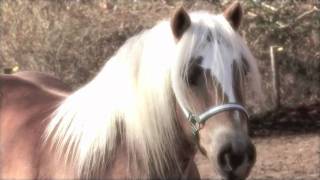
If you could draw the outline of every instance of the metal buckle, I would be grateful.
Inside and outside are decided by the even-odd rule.
[[[189,118],[187,119],[191,122],[191,126],[193,134],[196,135],[198,132],[200,128],[200,120],[199,116],[195,115],[191,113],[189,113]]]

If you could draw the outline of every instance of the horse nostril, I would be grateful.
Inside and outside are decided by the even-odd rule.
[[[244,159],[244,154],[240,153],[238,153],[238,154],[234,152],[231,145],[230,145],[223,147],[219,154],[218,155],[218,161],[219,165],[223,171],[228,173],[229,172],[235,171],[242,163]]]

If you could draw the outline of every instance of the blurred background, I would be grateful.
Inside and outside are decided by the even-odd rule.
[[[250,179],[320,179],[320,9],[320,0],[303,1],[293,0],[242,0],[241,2],[244,12],[244,18],[239,32],[244,38],[258,62],[263,80],[263,89],[267,98],[263,104],[250,103],[250,94],[247,95],[249,100],[248,105],[253,114],[250,121],[251,134],[257,147],[258,157]],[[27,70],[46,72],[59,78],[76,89],[80,87],[94,77],[103,65],[127,39],[144,29],[152,27],[161,19],[169,18],[177,7],[184,6],[188,11],[205,10],[215,13],[219,13],[232,1],[224,0],[188,0],[182,1],[172,0],[7,0],[0,0],[0,73],[10,73]],[[203,157],[199,156],[197,160],[202,177],[207,178],[213,176],[210,166]],[[276,66],[276,79],[279,83],[275,88],[271,60],[273,55]]]

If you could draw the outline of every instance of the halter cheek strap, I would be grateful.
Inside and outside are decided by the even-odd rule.
[[[192,130],[194,135],[196,135],[200,129],[200,126],[210,118],[219,113],[226,111],[232,110],[236,110],[242,112],[246,117],[248,120],[249,116],[247,111],[242,105],[235,103],[226,103],[228,104],[218,105],[220,106],[215,106],[206,111],[201,114],[197,115],[189,111],[184,108],[182,108],[185,113],[187,116],[188,121],[191,123]]]

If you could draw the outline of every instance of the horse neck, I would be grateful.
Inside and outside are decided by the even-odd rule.
[[[108,168],[104,176],[110,178],[118,178],[123,179],[121,178],[140,177],[146,177],[149,179],[156,179],[161,178],[161,174],[160,176],[157,169],[144,169],[143,166],[139,166],[139,163],[128,167],[126,166],[131,159],[128,155],[128,150],[124,143],[120,143],[123,145],[118,146],[115,155],[112,165],[112,167]],[[193,160],[196,151],[194,147],[186,137],[184,134],[180,134],[181,136],[181,141],[177,147],[179,168],[176,167],[176,163],[169,162],[169,167],[172,167],[165,170],[166,177],[175,178],[180,178],[183,176],[189,165]],[[135,160],[138,162],[141,160],[137,159]],[[181,133],[184,130],[180,129]],[[143,158],[142,156],[137,158]],[[128,171],[123,171],[126,169]]]

